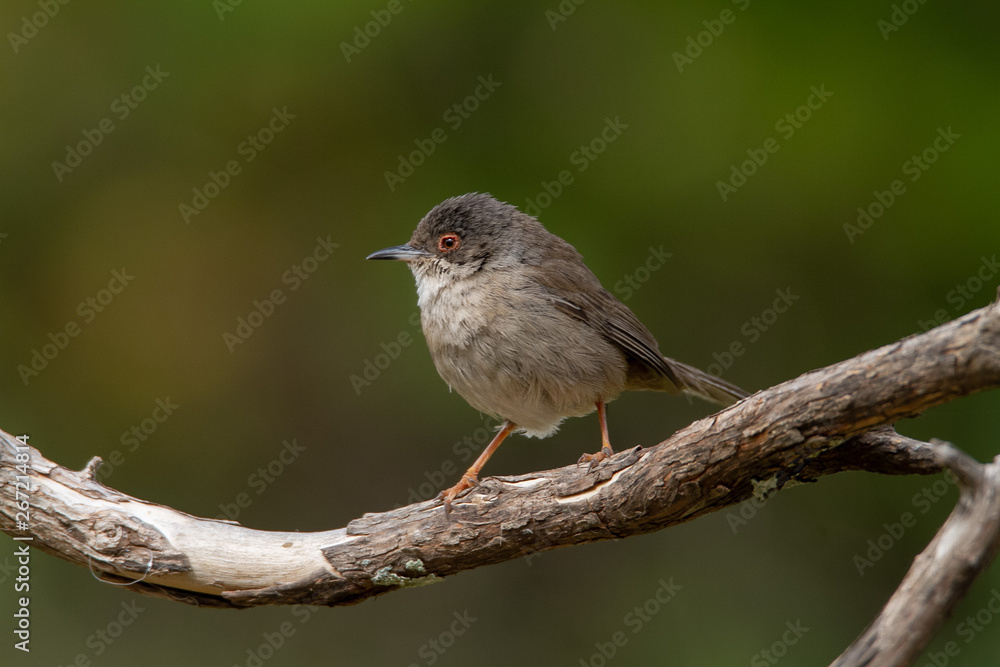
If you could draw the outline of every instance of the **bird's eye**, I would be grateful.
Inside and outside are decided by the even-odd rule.
[[[445,253],[453,251],[459,247],[460,243],[460,238],[457,234],[449,233],[450,234],[445,234],[440,237],[438,243],[438,248],[440,251]]]

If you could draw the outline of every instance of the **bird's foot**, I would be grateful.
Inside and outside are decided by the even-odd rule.
[[[578,461],[578,464],[588,462],[589,464],[589,469],[591,469],[599,463],[604,460],[611,457],[614,453],[612,449],[609,445],[604,445],[601,450],[594,454],[583,454]]]
[[[452,506],[452,502],[464,492],[474,487],[478,484],[478,476],[465,473],[457,484],[441,492],[436,499],[442,500],[444,505],[445,513],[449,514]]]

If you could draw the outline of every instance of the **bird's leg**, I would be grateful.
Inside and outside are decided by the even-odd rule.
[[[609,438],[607,424],[605,403],[600,399],[596,404],[601,429],[602,443],[602,447],[600,451],[594,454],[583,454],[577,463],[589,462],[594,465],[608,458],[614,454]]]
[[[487,461],[496,450],[504,439],[517,427],[509,420],[504,422],[503,426],[483,452],[463,475],[458,483],[452,487],[441,492],[436,498],[443,500],[446,513],[450,512],[451,504],[462,492],[475,486],[478,482],[478,474]]]

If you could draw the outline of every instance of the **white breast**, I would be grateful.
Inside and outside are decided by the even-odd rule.
[[[485,278],[471,277],[456,281],[448,275],[436,272],[414,273],[416,280],[419,306],[422,313],[422,322],[429,344],[441,343],[465,348],[474,334],[486,326],[495,314],[495,307],[485,296],[489,293],[479,287]]]

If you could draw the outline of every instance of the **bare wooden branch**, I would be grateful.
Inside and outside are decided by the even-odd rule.
[[[833,663],[834,667],[861,665],[905,666],[913,663],[951,610],[965,595],[977,575],[991,563],[1000,545],[1000,458],[988,465],[981,465],[947,443],[933,441],[929,447],[933,457],[957,475],[960,491],[959,502],[936,536],[916,559],[902,582],[879,615],[860,637]]]
[[[95,481],[93,462],[79,473],[60,467],[29,447],[26,474],[32,480],[30,531],[35,547],[103,573],[105,580],[130,583],[130,590],[206,606],[234,608],[268,604],[351,604],[404,587],[424,585],[466,570],[554,548],[657,531],[783,487],[790,481],[810,481],[842,470],[866,470],[886,474],[929,474],[959,463],[941,449],[907,439],[887,428],[897,421],[971,393],[1000,386],[1000,306],[994,304],[920,335],[913,336],[760,392],[723,411],[689,425],[655,447],[622,452],[594,469],[574,466],[513,477],[488,478],[455,504],[450,520],[439,503],[429,501],[353,520],[346,528],[318,533],[289,533],[252,530],[229,522],[200,518],[117,492]],[[932,547],[942,559],[975,559],[976,568],[940,571],[966,578],[918,619],[886,609],[859,654],[850,649],[838,664],[861,664],[859,655],[890,655],[883,643],[897,641],[900,623],[921,623],[919,636],[908,644],[923,646],[995,548],[995,542],[972,541],[969,548],[955,549],[956,526],[985,520],[978,508],[995,501],[984,491],[984,499],[966,494]],[[17,442],[0,431],[0,530],[18,536],[14,498]],[[996,471],[989,467],[978,476],[995,480]],[[940,568],[943,562],[929,560],[929,567]]]

